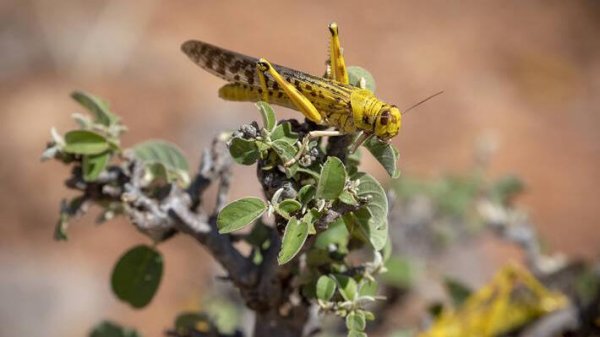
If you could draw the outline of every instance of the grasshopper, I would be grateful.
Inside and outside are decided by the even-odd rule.
[[[519,328],[531,321],[544,315],[566,307],[569,301],[562,293],[547,289],[532,275],[525,268],[512,264],[503,268],[494,278],[491,282],[474,293],[456,310],[444,310],[427,331],[422,333],[417,337],[490,337],[503,335]]]
[[[219,96],[224,99],[234,101],[257,101],[261,100],[300,111],[306,118],[315,123],[332,127],[336,130],[314,131],[308,136],[314,137],[323,136],[333,136],[358,133],[353,149],[357,148],[361,143],[374,136],[383,141],[388,141],[398,134],[401,124],[401,113],[397,107],[383,102],[362,85],[356,86],[350,84],[347,70],[341,48],[337,23],[331,23],[328,28],[331,34],[328,67],[324,77],[319,77],[271,63],[263,58],[258,59],[195,40],[186,41],[181,47],[183,52],[194,62],[207,71],[230,82],[219,89]]]

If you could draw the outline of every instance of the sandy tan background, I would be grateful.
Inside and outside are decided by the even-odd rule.
[[[407,115],[400,135],[394,141],[401,153],[401,168],[405,174],[429,176],[470,167],[474,142],[481,137],[494,138],[500,146],[491,166],[492,174],[517,172],[528,184],[528,192],[520,201],[530,212],[548,246],[575,256],[597,257],[600,250],[598,192],[600,176],[600,2],[594,1],[374,1],[369,6],[366,1],[239,2],[229,1],[93,1],[3,0],[0,4],[0,152],[3,158],[0,167],[0,336],[82,336],[100,319],[109,318],[140,327],[146,336],[157,336],[171,323],[176,310],[197,308],[197,299],[211,282],[212,263],[202,249],[183,236],[163,244],[167,267],[164,282],[154,302],[144,311],[137,312],[111,298],[108,280],[113,263],[126,248],[146,240],[120,219],[97,228],[90,216],[73,224],[69,243],[53,243],[52,232],[60,199],[67,193],[60,182],[68,173],[59,163],[39,163],[39,157],[52,125],[64,132],[73,125],[69,114],[82,110],[67,97],[73,89],[83,89],[108,99],[130,128],[124,139],[126,145],[157,136],[180,144],[195,166],[201,149],[218,130],[230,129],[258,117],[252,105],[223,102],[215,95],[222,82],[193,65],[178,49],[183,40],[196,38],[318,75],[323,71],[328,35],[326,24],[335,19],[340,25],[347,63],[367,67],[377,79],[379,97],[404,108],[441,89],[446,93]],[[238,168],[233,197],[258,193],[252,168]],[[385,179],[384,172],[371,162],[365,168]],[[279,109],[280,117],[298,116],[295,112]]]

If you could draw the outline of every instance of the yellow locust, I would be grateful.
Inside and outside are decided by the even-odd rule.
[[[401,113],[397,107],[383,102],[362,85],[354,86],[349,84],[349,79],[341,49],[337,25],[333,23],[328,26],[331,34],[329,64],[325,77],[315,76],[271,63],[264,58],[258,59],[220,48],[204,42],[192,40],[185,42],[182,46],[183,52],[194,62],[207,71],[230,82],[219,90],[220,97],[234,101],[257,101],[261,100],[300,111],[308,119],[318,124],[333,127],[337,130],[321,134],[330,136],[360,132],[358,144],[373,135],[385,142],[397,135],[401,126]]]
[[[532,275],[524,268],[513,264],[505,267],[496,275],[492,281],[468,297],[462,305],[454,310],[445,310],[436,319],[428,331],[422,333],[417,337],[489,337],[505,335],[542,316],[564,308],[568,305],[568,299],[559,292],[547,289]]]

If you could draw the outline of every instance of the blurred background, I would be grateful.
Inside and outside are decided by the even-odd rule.
[[[197,165],[200,152],[218,131],[235,129],[242,123],[259,118],[253,104],[224,102],[216,96],[222,81],[198,68],[181,53],[180,44],[189,39],[198,39],[314,74],[323,74],[328,42],[327,23],[338,21],[347,64],[365,66],[377,80],[377,96],[404,109],[440,90],[445,93],[405,115],[402,132],[393,141],[400,151],[402,175],[425,178],[472,168],[474,151],[482,138],[496,149],[488,167],[491,178],[506,173],[516,173],[528,187],[517,203],[529,213],[545,246],[574,258],[597,258],[600,251],[598,192],[600,171],[600,1],[455,2],[441,1],[313,1],[291,2],[59,0],[0,1],[0,153],[4,159],[0,165],[0,336],[84,336],[100,319],[112,319],[137,328],[147,336],[159,336],[180,310],[199,308],[198,299],[213,287],[216,268],[207,254],[189,238],[181,236],[160,245],[167,263],[163,283],[151,306],[137,312],[113,298],[108,280],[115,260],[132,245],[148,241],[122,218],[97,227],[91,215],[73,223],[70,242],[53,242],[52,234],[60,200],[69,194],[62,184],[68,170],[56,162],[40,164],[39,157],[54,125],[61,133],[74,126],[70,114],[83,111],[68,96],[74,89],[85,90],[107,99],[131,130],[123,137],[126,146],[148,138],[164,138],[180,145],[193,165]],[[237,168],[231,198],[260,193],[252,168]],[[510,249],[484,244],[482,256],[501,266],[511,256]],[[369,157],[364,168],[387,183],[386,173]],[[297,113],[281,108],[276,111],[281,118],[299,117]]]

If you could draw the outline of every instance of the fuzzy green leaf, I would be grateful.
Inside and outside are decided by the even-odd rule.
[[[65,134],[65,146],[63,150],[68,153],[86,155],[94,155],[102,153],[106,151],[110,148],[110,145],[106,138],[102,135],[88,130],[73,130]]]
[[[316,189],[314,185],[304,185],[298,192],[297,198],[302,205],[306,205],[309,202],[314,199],[314,197],[316,194]]]
[[[189,184],[190,179],[188,171],[189,167],[186,158],[178,147],[174,144],[161,140],[150,140],[135,145],[132,149],[136,158],[143,162],[147,166],[149,167],[157,163],[162,164],[169,174],[169,182],[178,179],[185,185]]]
[[[337,199],[340,194],[343,191],[347,176],[344,165],[340,159],[336,157],[329,157],[321,169],[321,173],[316,192],[317,198],[329,200]]]
[[[343,298],[348,301],[352,301],[356,298],[358,290],[357,284],[355,280],[349,276],[343,275],[335,275],[338,285],[338,289]]]
[[[118,116],[114,114],[110,111],[108,103],[97,97],[93,95],[80,91],[76,91],[71,94],[72,98],[94,115],[95,119],[94,121],[107,127],[116,124],[119,120]]]
[[[156,292],[161,281],[163,270],[163,259],[161,254],[152,247],[145,245],[140,245],[131,249],[122,256],[115,266],[112,275],[112,287],[113,291],[119,299],[130,304],[135,308],[141,308],[147,305],[152,299]]]
[[[316,295],[318,299],[325,301],[329,301],[333,296],[335,292],[337,286],[335,281],[330,277],[326,275],[319,276],[316,286]]]
[[[283,139],[279,139],[274,141],[273,140],[272,146],[274,150],[280,158],[284,163],[289,161],[294,158],[297,152],[297,149],[292,145],[290,143]]]
[[[299,137],[298,133],[292,131],[291,123],[287,122],[282,122],[276,126],[271,134],[271,140],[275,141],[276,140],[281,140],[286,142],[291,145],[293,145],[297,142]]]
[[[362,312],[358,311],[356,312],[352,312],[346,316],[346,326],[348,330],[352,330],[363,331],[366,327],[366,321],[365,316]]]
[[[361,199],[367,199],[369,203],[363,208],[369,212],[360,211],[354,212],[361,229],[376,250],[380,250],[384,248],[388,238],[388,201],[384,189],[375,178],[368,174],[364,173],[358,173],[352,179],[359,180],[357,196]]]
[[[95,181],[107,165],[112,154],[108,151],[105,152],[100,154],[94,155],[87,155],[83,157],[82,164],[83,179],[88,182]]]
[[[355,86],[359,86],[360,81],[361,77],[365,79],[366,88],[375,93],[376,86],[374,78],[369,71],[361,67],[357,66],[348,66],[347,69],[350,84]]]
[[[256,105],[261,114],[263,120],[263,124],[265,129],[270,132],[275,128],[276,123],[276,119],[275,114],[271,106],[267,103],[263,101],[258,101]]]
[[[301,209],[302,205],[298,201],[291,199],[286,199],[276,205],[276,210],[281,214],[288,217],[292,214]]]
[[[398,151],[391,143],[382,142],[376,137],[372,137],[366,141],[364,145],[369,151],[384,168],[389,175],[393,178],[398,178],[400,174],[397,163],[399,158]]]
[[[251,165],[255,163],[260,157],[260,152],[257,146],[255,141],[251,140],[244,139],[239,137],[234,137],[231,141],[229,148],[230,153],[233,159],[238,163],[244,165]]]
[[[261,199],[253,197],[248,197],[246,198],[239,199],[230,203],[223,208],[218,215],[217,220],[217,226],[220,233],[229,233],[240,229],[251,223],[257,219],[266,211],[267,207],[266,203]]]
[[[300,221],[293,216],[288,222],[286,226],[284,234],[282,240],[282,246],[278,258],[278,263],[282,265],[288,262],[294,258],[298,253],[301,249],[308,235],[308,225],[306,222]]]

